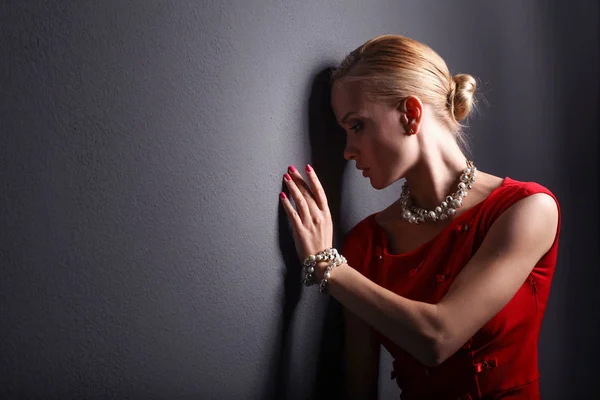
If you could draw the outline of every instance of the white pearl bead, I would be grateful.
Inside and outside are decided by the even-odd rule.
[[[309,267],[307,270],[309,274],[312,274],[314,271],[314,267]]]
[[[330,273],[328,272],[327,271],[324,275],[325,279],[329,279],[330,277]]]
[[[444,201],[432,211],[425,210],[412,204],[412,200],[410,196],[410,192],[407,182],[404,182],[400,199],[400,204],[402,208],[402,216],[411,223],[419,225],[421,222],[443,220],[456,215],[456,209],[462,206],[463,198],[468,196],[468,190],[472,189],[477,169],[472,161],[467,160],[467,165],[460,177],[457,191],[446,197]]]

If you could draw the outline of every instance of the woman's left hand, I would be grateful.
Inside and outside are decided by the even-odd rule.
[[[293,206],[283,191],[280,196],[287,215],[292,224],[296,250],[301,262],[310,255],[314,255],[332,246],[333,238],[333,224],[325,193],[313,169],[307,164],[306,173],[311,186],[309,187],[300,173],[292,166],[288,167],[288,172],[284,176],[284,181],[288,188],[297,210]],[[317,277],[321,278],[323,268],[316,268]]]

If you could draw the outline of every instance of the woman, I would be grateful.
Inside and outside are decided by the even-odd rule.
[[[333,295],[344,307],[346,339],[345,343],[346,393],[353,398],[376,398],[380,342],[394,357],[392,374],[402,391],[402,399],[539,399],[537,352],[538,335],[555,268],[560,227],[560,209],[556,197],[540,184],[499,177],[479,171],[458,146],[465,143],[460,123],[472,110],[476,82],[470,75],[451,76],[443,59],[426,45],[402,36],[384,35],[370,40],[349,54],[332,76],[332,106],[338,122],[348,134],[343,157],[354,162],[375,189],[382,189],[402,178],[406,178],[400,198],[387,208],[362,220],[346,235],[340,256],[308,258],[332,246],[333,229],[326,197],[314,170],[307,165],[308,184],[292,165],[283,177],[292,199],[281,193],[283,205],[292,223],[297,252],[305,262],[306,284],[317,283],[322,291]]]

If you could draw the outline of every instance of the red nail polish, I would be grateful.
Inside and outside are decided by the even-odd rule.
[[[308,172],[312,172],[312,168],[308,163],[306,166],[306,171]]]
[[[284,176],[286,180],[290,181],[291,180],[291,176],[290,175],[286,173]]]
[[[281,192],[280,196],[282,199],[286,199],[287,198],[284,192]]]
[[[290,167],[289,165],[289,170],[293,173],[297,172],[296,168],[292,165]]]

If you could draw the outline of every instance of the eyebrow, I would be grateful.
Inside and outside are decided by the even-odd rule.
[[[351,112],[346,113],[342,119],[341,120],[340,124],[344,124],[350,115],[351,116],[353,114],[357,114],[357,112],[353,111],[349,111]]]

